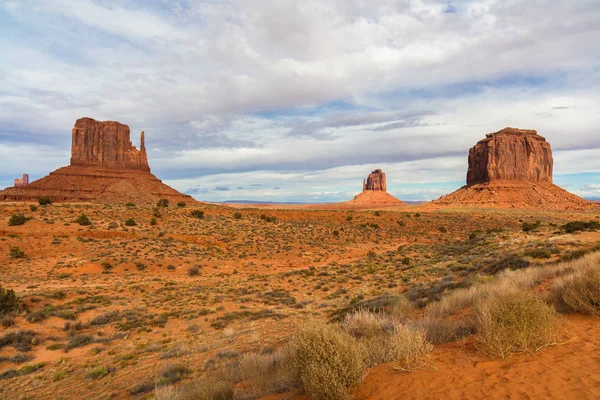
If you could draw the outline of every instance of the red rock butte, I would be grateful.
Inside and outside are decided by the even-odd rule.
[[[472,207],[566,209],[582,209],[594,207],[593,203],[572,194],[552,183],[553,163],[552,151],[549,143],[534,130],[506,128],[496,132],[487,134],[485,139],[479,141],[469,152],[467,178],[466,186],[433,202],[433,205],[455,207]]]
[[[363,181],[363,191],[352,200],[346,203],[351,207],[356,206],[361,208],[368,207],[386,207],[404,205],[405,203],[393,196],[387,193],[387,189],[386,174],[381,169],[377,169],[370,173],[366,180]]]
[[[163,198],[176,202],[192,203],[196,201],[190,196],[182,194],[165,184],[150,172],[146,150],[144,132],[141,133],[141,141],[139,150],[130,142],[130,130],[128,126],[114,121],[99,121],[89,118],[82,118],[77,120],[72,131],[72,151],[70,165],[53,171],[47,176],[23,186],[10,187],[0,192],[0,201],[36,201],[41,197],[50,197],[53,201],[114,203],[135,202],[139,203],[151,203]]]

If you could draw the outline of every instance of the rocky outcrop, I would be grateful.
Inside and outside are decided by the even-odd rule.
[[[130,130],[128,126],[115,121],[97,121],[91,118],[82,118],[77,120],[72,131],[72,151],[70,164],[74,166],[98,166],[113,169],[150,171],[145,146],[144,132],[141,133],[141,142],[139,151],[130,141]]]
[[[335,203],[336,208],[345,209],[343,208],[352,209],[387,207],[400,206],[406,204],[387,192],[386,174],[380,169],[376,169],[370,173],[367,179],[363,181],[363,191],[357,195],[350,201],[342,203]]]
[[[488,134],[469,151],[467,179],[467,185],[504,180],[514,180],[552,183],[553,158],[550,144],[534,130],[527,130],[511,128],[506,128],[497,132]]]
[[[498,132],[487,134],[485,139],[478,142],[469,152],[467,179],[467,185],[431,203],[435,206],[463,208],[468,207],[537,209],[576,210],[593,208],[598,206],[569,192],[552,183],[553,161],[550,144],[534,130],[527,130],[511,128],[506,128]]]
[[[385,173],[383,173],[381,169],[376,169],[370,174],[367,179],[363,181],[363,191],[369,190],[376,191],[382,191],[386,192],[387,190],[386,177]]]
[[[15,178],[14,181],[14,187],[23,187],[28,185],[29,183],[29,175],[27,174],[23,174],[22,178]]]
[[[110,121],[102,122],[87,118],[78,119],[72,131],[72,148],[71,165],[52,172],[47,176],[24,186],[16,185],[0,192],[0,201],[36,201],[41,197],[50,197],[53,201],[78,202],[120,203],[154,203],[164,198],[174,203],[182,202],[189,203],[196,202],[192,197],[181,193],[166,185],[150,172],[144,141],[144,131],[141,135],[140,150],[131,145],[129,127],[118,122]]]

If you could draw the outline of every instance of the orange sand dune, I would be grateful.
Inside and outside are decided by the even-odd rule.
[[[356,400],[433,399],[600,399],[600,319],[580,316],[568,316],[567,321],[567,331],[572,340],[564,345],[543,349],[536,353],[510,357],[506,360],[491,360],[475,348],[472,339],[464,343],[454,343],[437,346],[433,354],[435,371],[416,371],[406,374],[392,372],[386,364],[372,369],[356,396]]]
[[[433,367],[429,370],[416,370],[409,373],[393,372],[388,364],[380,365],[371,369],[355,396],[355,400],[405,400],[442,399],[446,400],[507,399],[600,399],[600,319],[577,315],[567,316],[565,329],[570,340],[567,344],[542,349],[536,353],[513,356],[505,360],[492,360],[476,348],[473,336],[464,341],[436,346],[433,355]],[[287,393],[282,395],[274,395],[264,398],[271,400],[308,400],[308,396]]]

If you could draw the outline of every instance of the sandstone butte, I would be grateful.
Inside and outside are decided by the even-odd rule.
[[[363,181],[363,191],[354,198],[354,199],[344,203],[351,207],[381,207],[400,206],[406,204],[388,193],[387,192],[386,174],[381,169],[377,169],[370,173],[367,179]]]
[[[487,134],[485,139],[479,141],[469,152],[468,160],[467,185],[433,202],[433,206],[458,207],[533,208],[556,209],[582,209],[594,207],[593,203],[579,197],[553,184],[553,159],[550,144],[534,130],[517,129],[508,127],[497,132]]]
[[[196,201],[190,196],[185,195],[166,185],[150,172],[145,145],[145,134],[141,132],[141,141],[139,150],[130,142],[130,130],[128,126],[114,121],[97,121],[91,118],[82,118],[77,120],[72,131],[72,147],[70,165],[53,171],[47,176],[25,185],[16,185],[0,192],[0,201],[36,201],[41,197],[49,197],[54,201],[112,203],[122,203],[126,202],[141,203],[155,202],[163,198],[173,202],[181,202],[192,203]]]

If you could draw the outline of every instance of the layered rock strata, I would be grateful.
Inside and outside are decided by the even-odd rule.
[[[553,184],[553,159],[550,144],[534,130],[506,128],[497,132],[487,134],[485,139],[478,142],[469,152],[467,178],[467,184],[458,190],[434,201],[433,205],[448,207],[479,207],[541,209],[585,209],[597,206],[593,203],[581,198]]]
[[[166,185],[150,172],[145,145],[144,131],[141,135],[140,150],[131,144],[129,126],[113,121],[96,121],[90,118],[82,118],[77,120],[72,131],[72,144],[71,165],[57,169],[45,177],[23,186],[19,185],[0,191],[0,201],[36,201],[41,197],[50,197],[53,201],[78,202],[123,203],[129,202],[140,203],[153,203],[164,197],[172,202],[182,202],[191,203],[196,202],[192,197],[181,193]]]

